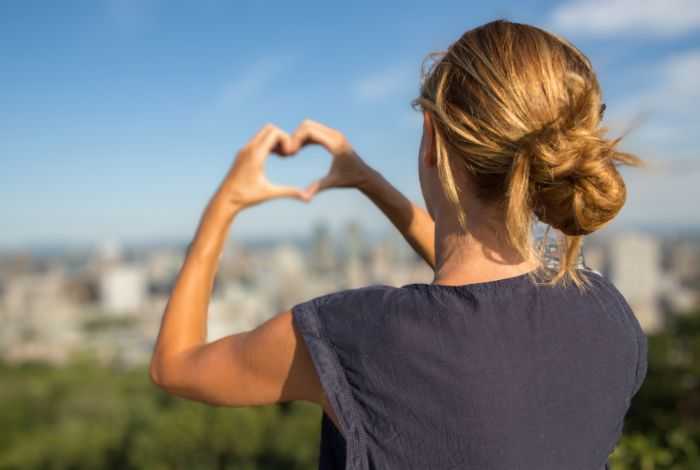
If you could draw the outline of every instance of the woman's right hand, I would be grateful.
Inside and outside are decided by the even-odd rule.
[[[304,192],[308,198],[325,189],[336,187],[355,187],[368,197],[390,220],[408,242],[425,261],[434,269],[435,265],[435,224],[429,213],[424,209],[414,204],[380,174],[364,162],[355,151],[341,132],[306,118],[290,136],[289,145],[283,147],[281,151],[289,155],[294,154],[305,145],[315,143],[324,146],[331,154],[333,158],[331,168],[327,174],[307,187]]]
[[[372,175],[373,169],[362,160],[352,147],[343,133],[337,130],[306,118],[290,136],[290,153],[297,153],[304,145],[318,144],[327,149],[332,156],[332,164],[327,174],[309,185],[304,191],[311,198],[317,193],[326,189],[352,187],[360,189],[368,182]]]

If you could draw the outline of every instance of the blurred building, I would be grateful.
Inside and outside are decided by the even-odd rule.
[[[291,306],[299,301],[300,296],[304,291],[305,284],[308,278],[307,269],[307,263],[300,249],[290,243],[283,243],[273,250],[269,272],[263,273],[265,278],[260,278],[257,284],[260,288],[266,291],[266,295],[272,299],[274,312],[269,312],[269,316]]]
[[[328,224],[325,220],[321,220],[314,225],[311,243],[311,265],[313,270],[318,273],[327,273],[336,270],[336,256],[335,249]]]
[[[367,257],[367,244],[365,240],[361,225],[356,221],[352,221],[346,225],[344,236],[345,240],[345,260],[343,268],[344,274],[344,288],[356,288],[366,285],[368,280],[364,261]]]
[[[121,313],[134,312],[142,306],[146,298],[148,286],[146,272],[145,268],[137,265],[122,264],[107,269],[100,273],[99,280],[100,303],[104,310],[111,313]]]
[[[346,259],[360,260],[365,256],[367,249],[367,242],[366,242],[361,224],[357,221],[351,221],[345,226],[344,235],[344,243]]]
[[[600,274],[607,272],[607,256],[605,248],[603,244],[594,242],[585,238],[582,249],[582,263],[587,267]]]
[[[670,248],[670,252],[668,264],[669,271],[672,272],[679,282],[687,285],[691,288],[693,283],[697,284],[697,281],[700,276],[700,244],[697,240],[694,242],[690,240],[680,240],[673,242]],[[700,286],[694,286],[700,289]]]
[[[659,303],[662,288],[661,253],[659,241],[651,235],[640,233],[620,233],[613,237],[609,245],[610,279],[627,300],[644,330],[649,333],[657,331],[663,327],[663,318]]]
[[[99,243],[97,247],[97,258],[102,261],[109,262],[117,262],[123,259],[124,251],[123,247],[121,243],[114,239],[107,239]]]
[[[212,302],[209,312],[208,332],[207,339],[211,341],[236,333],[253,329],[277,313],[273,305],[273,300],[269,295],[269,291],[260,289],[237,281],[230,281],[222,285],[222,294],[220,299]]]
[[[183,251],[175,248],[162,248],[151,253],[148,259],[146,268],[148,276],[151,280],[164,281],[171,280],[176,276],[180,269],[184,260],[185,255]]]
[[[12,277],[5,283],[5,294],[0,316],[3,326],[0,330],[0,351],[7,360],[21,360],[42,358],[53,361],[60,361],[71,347],[80,341],[80,326],[79,311],[66,294],[66,279],[64,271],[56,267],[47,272],[27,273]]]

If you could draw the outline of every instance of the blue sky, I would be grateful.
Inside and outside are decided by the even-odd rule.
[[[0,215],[4,221],[0,246],[9,247],[30,243],[124,241],[191,238],[204,206],[226,172],[236,152],[267,121],[291,132],[306,116],[343,131],[360,155],[416,203],[423,204],[417,180],[417,152],[421,129],[420,115],[408,106],[418,89],[420,62],[429,51],[442,50],[469,28],[500,17],[540,26],[568,37],[590,57],[599,75],[607,104],[606,119],[614,134],[641,115],[643,124],[623,141],[623,149],[637,152],[652,164],[651,169],[623,169],[628,185],[628,203],[610,228],[643,224],[700,225],[700,166],[696,141],[700,124],[697,110],[700,103],[700,2],[688,0],[670,0],[644,3],[631,0],[440,2],[342,2],[249,2],[201,1],[184,2],[107,0],[79,2],[5,1],[0,6]],[[308,206],[293,200],[276,200],[240,213],[230,233],[235,238],[307,233],[320,217],[339,227],[352,217],[360,219],[369,232],[391,227],[378,210],[356,190],[342,189],[320,193]],[[291,159],[268,158],[267,169],[271,181],[304,186],[325,173],[331,160],[319,147],[310,147]]]

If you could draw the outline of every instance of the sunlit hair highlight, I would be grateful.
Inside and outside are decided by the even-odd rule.
[[[566,39],[530,25],[497,20],[467,31],[446,50],[429,53],[422,62],[420,95],[411,102],[412,108],[429,112],[432,118],[438,174],[446,196],[456,207],[460,225],[466,231],[468,219],[460,199],[461,185],[469,183],[480,200],[500,205],[504,209],[508,240],[525,259],[536,259],[539,264],[538,274],[547,273],[548,285],[573,281],[581,289],[584,283],[576,268],[583,237],[605,226],[618,214],[626,201],[626,186],[617,168],[621,164],[638,166],[644,164],[638,156],[616,149],[621,137],[609,140],[601,123],[604,106],[598,81],[589,59]],[[549,226],[558,230],[559,264],[554,272],[545,268],[544,249],[550,232]],[[534,245],[533,228],[537,220],[548,225],[542,244]],[[467,182],[456,177],[457,169],[467,175]],[[431,67],[424,66],[431,59]]]

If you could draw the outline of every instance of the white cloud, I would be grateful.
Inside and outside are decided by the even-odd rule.
[[[700,2],[696,0],[573,0],[557,7],[552,14],[553,28],[595,36],[604,36],[622,33],[652,34],[660,36],[673,36],[686,33],[700,27]]]
[[[696,107],[700,98],[700,88],[697,81],[700,76],[700,48],[673,56],[664,63],[662,67],[663,81],[661,87],[655,92],[654,97],[658,106],[670,107],[671,111],[680,108],[684,108],[688,109]]]
[[[677,53],[656,64],[652,65],[645,71],[655,79],[655,85],[636,94],[625,98],[611,105],[609,110],[615,117],[629,119],[632,115],[644,114],[651,118],[668,115],[675,117],[684,116],[697,123],[696,111],[700,103],[700,89],[697,85],[697,80],[700,75],[700,49],[694,49]],[[664,125],[664,133],[669,132],[669,125]]]
[[[352,91],[354,96],[359,100],[372,101],[378,101],[390,96],[404,93],[414,90],[417,92],[420,78],[420,68],[412,63],[403,62],[391,65],[385,68],[358,79],[352,85]]]
[[[296,60],[294,55],[288,54],[283,55],[275,55],[263,56],[251,64],[245,65],[244,72],[235,79],[224,86],[221,95],[221,100],[224,105],[239,104],[252,98],[260,96],[268,87],[273,80],[292,65]]]

